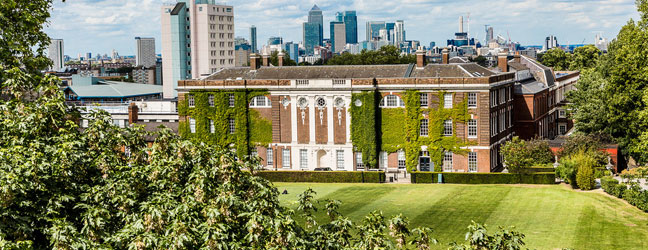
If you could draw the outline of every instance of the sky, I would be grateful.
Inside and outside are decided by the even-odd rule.
[[[324,37],[329,38],[329,24],[337,11],[356,10],[358,17],[358,41],[365,41],[365,26],[367,21],[387,21],[404,20],[407,40],[419,40],[424,46],[435,40],[437,46],[446,46],[446,40],[451,38],[458,29],[458,18],[463,15],[465,21],[470,13],[470,36],[482,41],[485,37],[484,25],[492,25],[495,34],[519,42],[523,45],[541,45],[547,36],[555,35],[561,45],[572,44],[593,43],[595,35],[600,32],[608,39],[614,38],[622,27],[631,19],[637,20],[639,16],[632,0],[405,0],[242,0],[231,0],[223,3],[234,6],[235,35],[249,39],[249,26],[256,25],[259,47],[267,42],[269,36],[282,36],[285,42],[289,41],[302,42],[302,23],[307,20],[307,13],[315,3],[324,11]],[[165,4],[172,5],[176,0],[69,0],[64,3],[55,0],[49,25],[45,30],[51,38],[64,39],[65,54],[75,57],[80,53],[90,52],[110,55],[113,48],[123,56],[136,54],[135,37],[156,37],[156,51],[160,53],[160,24],[161,6]]]

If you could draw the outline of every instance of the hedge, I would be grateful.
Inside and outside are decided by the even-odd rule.
[[[325,183],[381,183],[385,182],[385,173],[381,171],[260,171],[255,174],[272,182],[302,182]]]
[[[529,173],[548,173],[555,172],[555,168],[551,167],[531,167],[526,169],[525,170]]]
[[[626,183],[619,183],[619,181],[609,176],[601,178],[601,185],[605,192],[616,197],[621,198],[625,200],[629,203],[644,211],[644,212],[648,212],[648,191],[643,190],[637,183],[631,183],[629,188]]]
[[[435,172],[413,172],[411,175],[411,183],[438,183],[438,175],[441,174],[443,183],[467,184],[555,184],[555,173],[538,173],[524,174],[502,173],[457,173]]]

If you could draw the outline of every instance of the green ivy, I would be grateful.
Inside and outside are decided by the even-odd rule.
[[[350,111],[351,115],[351,139],[353,143],[355,151],[362,153],[363,163],[369,168],[377,167],[378,142],[376,125],[377,109],[379,98],[377,98],[379,92],[373,91],[364,91],[360,93],[353,93]],[[358,107],[356,103],[358,100],[362,102],[362,105]]]
[[[257,145],[268,145],[271,141],[271,122],[259,116],[258,112],[249,110],[248,105],[253,97],[269,94],[267,90],[254,90],[240,89],[238,90],[193,90],[185,95],[194,95],[194,107],[188,107],[188,96],[183,101],[178,104],[178,111],[180,116],[188,116],[196,120],[196,132],[191,134],[188,120],[179,123],[179,134],[183,137],[196,141],[204,142],[212,145],[216,145],[224,148],[234,144],[238,155],[241,158],[249,154],[250,147]],[[229,119],[235,119],[236,129],[234,134],[229,134]],[[234,94],[235,100],[234,108],[229,106],[229,94]],[[209,105],[209,95],[214,95],[214,107]],[[214,134],[210,130],[210,120],[214,122]]]
[[[455,132],[452,136],[443,136],[443,124],[445,120],[452,119],[454,132],[458,123],[466,123],[470,118],[467,106],[467,99],[449,109],[443,108],[443,97],[446,92],[438,92],[438,108],[421,108],[419,90],[408,90],[404,94],[405,109],[399,108],[379,109],[378,104],[381,97],[377,91],[368,91],[352,94],[351,121],[351,139],[356,150],[363,153],[363,162],[367,165],[372,167],[376,166],[377,152],[382,151],[392,153],[403,149],[406,153],[406,165],[409,172],[415,171],[418,164],[421,146],[427,146],[431,161],[435,167],[434,171],[441,171],[444,152],[448,151],[459,154],[464,154],[468,151],[461,148],[471,144],[457,137]],[[419,136],[420,122],[424,113],[428,114],[429,120],[428,126],[429,136],[423,137]],[[361,100],[363,105],[358,107],[354,104],[356,100]],[[380,144],[380,148],[375,147]],[[377,131],[380,131],[379,137]]]

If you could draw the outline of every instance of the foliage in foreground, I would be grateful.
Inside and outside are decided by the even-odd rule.
[[[501,151],[506,165],[510,172],[515,173],[523,173],[530,167],[548,164],[552,163],[554,158],[553,154],[549,146],[547,141],[536,139],[527,141],[523,140],[516,136],[512,140],[507,142],[502,148]]]

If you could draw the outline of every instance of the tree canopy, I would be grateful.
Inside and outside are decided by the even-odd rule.
[[[397,64],[403,64],[416,63],[416,55],[407,55],[401,54],[400,50],[396,47],[391,45],[381,47],[380,49],[374,51],[362,50],[360,54],[343,53],[343,54],[334,56],[325,63],[328,65],[374,65]]]

